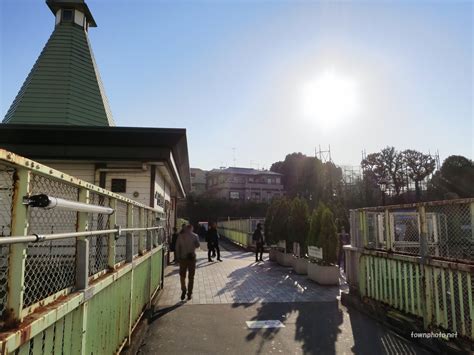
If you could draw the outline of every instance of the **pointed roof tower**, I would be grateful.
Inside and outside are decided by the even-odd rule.
[[[16,124],[44,124],[94,126],[114,126],[111,112],[94,58],[88,36],[88,28],[97,26],[87,5],[83,0],[47,0],[46,3],[55,16],[55,28],[44,48],[4,118],[3,123]]]

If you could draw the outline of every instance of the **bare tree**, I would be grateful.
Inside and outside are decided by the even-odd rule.
[[[383,181],[387,179],[386,171],[381,154],[382,153],[370,153],[366,158],[362,160],[361,165],[363,170],[366,175],[366,178],[373,180],[376,184],[380,184]]]
[[[428,176],[434,172],[436,164],[435,163],[435,159],[429,155],[423,153],[415,150],[408,149],[402,152],[404,163],[406,165],[408,176],[410,179],[414,181],[417,201],[421,200],[421,192],[420,183]]]
[[[405,184],[405,180],[404,163],[403,155],[397,151],[396,151],[394,147],[386,147],[380,152],[382,163],[386,172],[390,180],[390,183],[394,190],[396,195],[400,195],[401,191]]]
[[[403,156],[392,147],[385,147],[381,152],[369,154],[361,163],[362,167],[368,176],[372,178],[379,186],[383,185],[387,188],[393,190],[398,197],[405,183],[404,182]]]

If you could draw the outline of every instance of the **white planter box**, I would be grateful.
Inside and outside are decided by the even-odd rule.
[[[273,248],[272,247],[269,251],[269,260],[272,261],[276,262],[277,260],[277,256],[278,250]]]
[[[339,285],[339,276],[340,272],[338,266],[322,266],[315,263],[309,263],[307,267],[308,269],[308,278],[322,285]]]
[[[293,266],[294,270],[297,274],[306,275],[308,272],[308,268],[309,260],[305,258],[295,258],[294,264]]]
[[[282,264],[280,265],[287,267],[292,267],[293,265],[293,259],[295,259],[294,255],[289,253],[283,253],[282,260]]]
[[[278,251],[277,249],[276,254],[276,260],[279,265],[283,265],[283,259],[284,253],[282,251]]]

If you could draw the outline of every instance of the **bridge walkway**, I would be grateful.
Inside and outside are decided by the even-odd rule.
[[[346,286],[326,287],[315,284],[304,276],[297,275],[288,268],[281,267],[265,258],[265,262],[255,263],[254,255],[224,242],[222,246],[222,262],[208,262],[204,243],[198,257],[193,297],[191,301],[181,302],[178,269],[174,264],[165,269],[165,288],[158,301],[144,341],[139,350],[140,354],[334,354],[427,354],[424,350],[386,329],[370,318],[355,310],[348,309],[340,304],[340,293],[346,291]],[[283,327],[249,329],[248,321],[281,321]]]

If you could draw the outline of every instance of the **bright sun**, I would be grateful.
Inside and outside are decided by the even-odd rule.
[[[358,101],[356,84],[353,79],[343,76],[332,70],[327,70],[308,83],[303,88],[302,101],[303,115],[323,128],[335,128],[351,119],[358,112]]]

